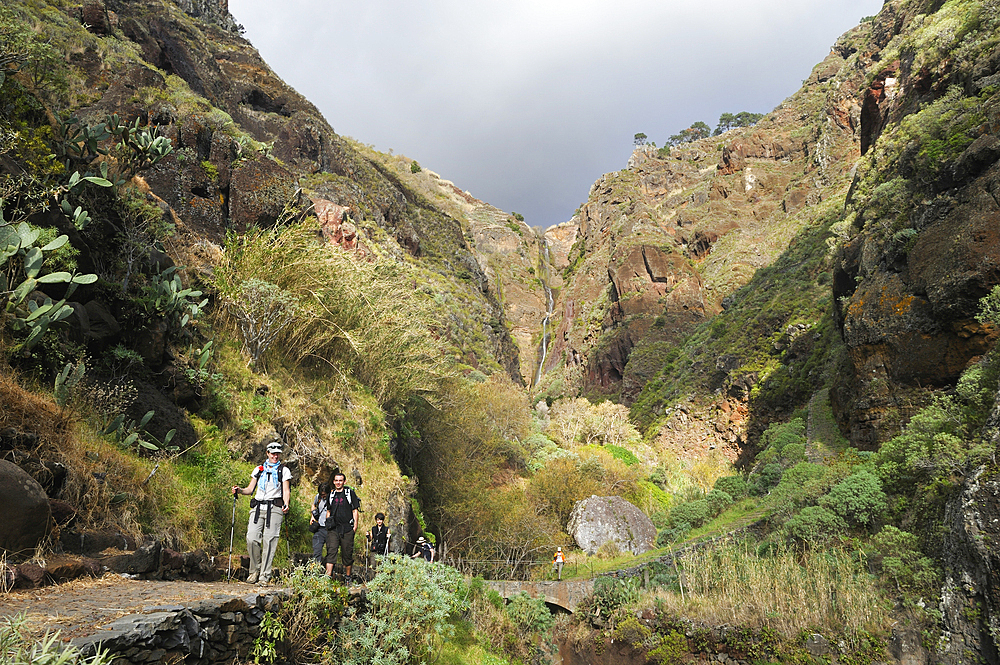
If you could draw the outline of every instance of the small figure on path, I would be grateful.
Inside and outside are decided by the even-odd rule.
[[[345,571],[345,583],[349,585],[353,582],[351,575],[353,560],[354,539],[359,520],[360,499],[351,487],[345,486],[346,476],[338,470],[333,477],[334,489],[330,496],[326,522],[327,532],[327,540],[326,573],[332,577],[338,549],[340,550],[341,558]]]
[[[369,557],[368,564],[370,569],[374,570],[377,557],[385,556],[388,554],[389,542],[391,535],[388,529],[384,524],[385,515],[380,512],[375,515],[376,524],[366,536],[369,544]]]
[[[561,573],[565,562],[565,558],[563,553],[561,547],[557,547],[557,550],[554,556],[553,563],[553,568],[557,573],[557,579],[561,581]]]
[[[291,472],[280,460],[283,445],[275,440],[267,445],[267,461],[253,470],[248,487],[232,486],[233,495],[252,495],[246,540],[250,563],[248,583],[265,585],[271,583],[272,563],[276,552],[282,522],[289,509]]]
[[[422,536],[420,536],[417,541],[415,550],[411,558],[423,557],[427,562],[432,562],[434,557],[434,550],[430,543]]]
[[[323,549],[326,544],[327,536],[326,520],[329,512],[329,503],[331,489],[329,483],[324,482],[319,485],[318,492],[313,502],[310,518],[310,530],[313,534],[312,539],[313,554],[312,559],[319,564],[323,564]]]

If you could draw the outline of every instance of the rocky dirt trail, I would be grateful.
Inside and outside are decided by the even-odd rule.
[[[65,642],[97,633],[116,619],[133,614],[147,614],[161,610],[166,606],[190,605],[207,599],[215,599],[256,597],[259,588],[242,582],[220,582],[206,583],[182,581],[151,581],[130,579],[117,575],[107,575],[100,578],[79,579],[63,584],[28,590],[0,594],[0,620],[23,612],[27,618],[27,627],[32,635],[40,636],[47,631],[59,631],[61,640]]]

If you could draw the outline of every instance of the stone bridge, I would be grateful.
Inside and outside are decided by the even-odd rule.
[[[523,592],[534,598],[542,597],[546,603],[557,606],[570,612],[575,612],[578,605],[584,598],[592,593],[594,585],[594,579],[576,579],[560,581],[485,581],[487,585],[506,599]]]

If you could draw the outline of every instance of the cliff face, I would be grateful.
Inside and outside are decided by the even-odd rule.
[[[845,34],[795,94],[755,125],[664,151],[646,146],[636,149],[625,170],[605,175],[593,185],[588,200],[570,222],[575,237],[563,271],[566,281],[557,298],[555,332],[540,390],[552,396],[580,391],[633,403],[677,361],[677,349],[703,324],[735,304],[736,291],[748,285],[757,272],[776,263],[796,236],[825,222],[847,194],[853,166],[859,156],[863,73],[856,65],[856,49],[868,38],[867,24]],[[760,353],[739,342],[734,347],[689,364],[690,371],[708,377],[716,396],[704,402],[717,426],[690,434],[686,408],[669,428],[671,404],[684,395],[674,392],[643,399],[665,436],[679,446],[708,449],[724,446],[735,452],[744,441],[748,396],[760,373]],[[787,333],[788,326],[813,327],[817,313],[788,311],[758,325],[770,355],[772,342],[783,352],[797,332]]]
[[[997,9],[988,3],[954,2],[934,11],[917,3],[889,2],[874,22],[872,38],[859,60],[867,73],[862,112],[862,151],[846,210],[849,225],[832,282],[839,321],[851,368],[833,395],[856,443],[873,446],[893,433],[894,424],[910,415],[911,395],[920,388],[952,385],[964,368],[992,346],[997,332],[975,321],[979,299],[1000,281],[1000,216],[997,194],[1000,189],[1000,100],[996,95],[1000,66],[1000,50],[996,47]]]
[[[221,244],[227,230],[241,231],[253,224],[267,225],[284,216],[317,204],[340,206],[356,229],[355,243],[401,260],[407,255],[433,273],[464,276],[453,284],[471,304],[452,313],[466,330],[474,329],[483,342],[467,352],[466,362],[489,372],[499,369],[521,381],[517,349],[507,329],[498,296],[474,254],[466,226],[409,187],[384,166],[363,156],[355,146],[338,136],[314,106],[276,76],[242,36],[224,1],[186,0],[175,2],[131,2],[111,0],[87,2],[78,15],[71,11],[66,19],[86,22],[92,32],[118,39],[133,56],[113,68],[96,52],[85,52],[76,63],[91,88],[100,92],[99,100],[76,111],[82,119],[96,123],[112,112],[155,124],[173,143],[175,152],[144,174],[151,191],[170,211],[179,231],[173,249],[188,264],[208,269],[211,253],[187,253],[201,243]]]
[[[540,389],[551,396],[584,392],[638,404],[633,413],[647,424],[668,419],[671,408],[687,392],[709,410],[747,414],[764,381],[778,370],[794,377],[799,371],[789,353],[799,325],[823,347],[846,349],[832,379],[831,400],[841,426],[854,445],[871,448],[895,433],[921,403],[926,389],[947,386],[994,343],[996,331],[975,321],[978,300],[1000,281],[1000,236],[998,232],[998,65],[995,6],[971,1],[945,3],[889,1],[876,18],[845,34],[799,90],[755,126],[674,148],[668,156],[644,147],[636,151],[625,170],[602,176],[571,223],[577,232],[566,283],[557,302],[557,330]],[[754,316],[740,309],[769,289],[786,301],[806,287],[791,285],[790,277],[805,261],[815,261],[807,280],[816,288],[812,309],[803,303]],[[810,228],[818,234],[800,258],[780,266],[776,261]],[[798,396],[785,396],[786,409],[807,399],[826,380],[811,371]],[[709,447],[745,439],[740,427],[732,430],[725,418],[723,437],[711,432]],[[734,321],[753,324],[754,334],[727,348]],[[833,310],[837,338],[827,337],[821,312]],[[797,353],[815,356],[802,336]],[[675,347],[687,339],[678,359]],[[708,329],[698,327],[717,316]]]

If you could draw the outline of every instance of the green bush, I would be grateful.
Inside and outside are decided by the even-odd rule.
[[[745,479],[741,476],[726,476],[720,478],[715,482],[714,489],[724,492],[730,495],[735,501],[746,497],[749,492],[749,487]]]
[[[604,446],[607,451],[611,453],[614,458],[620,460],[628,466],[633,466],[639,463],[639,459],[630,451],[620,446],[608,444]]]
[[[457,592],[463,585],[462,575],[453,568],[393,554],[384,559],[374,579],[368,584],[366,613],[349,610],[337,634],[336,656],[343,665],[368,665],[372,663],[395,665],[424,661],[442,641],[450,636],[454,629],[449,620],[455,612],[462,610],[466,605]]]
[[[828,494],[820,498],[820,505],[832,511],[850,523],[863,526],[869,526],[874,522],[877,516],[884,512],[887,506],[886,496],[878,479],[871,471],[861,470],[849,476],[833,487]]]
[[[786,423],[772,423],[761,436],[761,443],[764,447],[764,454],[770,458],[777,458],[781,456],[785,447],[790,444],[805,444],[805,424],[801,418],[795,418]]]
[[[899,589],[918,592],[925,591],[931,594],[939,585],[941,573],[933,559],[924,555],[920,550],[918,539],[916,535],[901,530],[891,525],[886,525],[870,542],[869,559],[883,575]]]
[[[506,612],[515,625],[524,633],[547,632],[553,623],[553,618],[543,598],[532,598],[524,591],[510,598],[506,607]]]
[[[803,461],[806,459],[804,443],[789,443],[783,447],[781,454],[781,459],[784,466],[791,466]]]
[[[803,505],[812,503],[825,492],[828,486],[825,480],[830,472],[827,466],[808,462],[800,462],[794,466],[784,471],[775,491],[783,500],[793,505]]]
[[[848,526],[843,519],[831,511],[821,506],[810,506],[803,509],[797,514],[786,522],[785,527],[786,531],[790,537],[809,543],[820,543],[825,542],[844,532]]]
[[[771,463],[766,465],[757,473],[750,477],[753,483],[752,488],[753,495],[761,496],[767,494],[773,487],[777,486],[781,479],[783,473],[783,469],[781,465],[777,463]]]
[[[965,440],[966,430],[960,407],[952,396],[937,397],[930,405],[921,410],[911,419],[903,433],[885,443],[875,456],[874,461],[876,472],[881,480],[894,491],[905,492],[916,483],[961,473],[969,460],[974,459],[986,451],[980,446],[970,446]]]
[[[709,506],[710,514],[715,517],[733,503],[733,497],[726,492],[716,489],[712,489],[706,496],[706,500]]]
[[[620,608],[638,600],[640,593],[640,581],[637,577],[622,579],[609,576],[600,576],[595,579],[593,593],[581,603],[580,608],[585,616],[591,617],[602,616],[606,617]]]
[[[685,538],[692,528],[691,525],[685,522],[681,522],[675,526],[662,529],[658,531],[656,541],[657,547],[666,547],[679,540]]]
[[[675,506],[670,513],[670,522],[672,526],[676,527],[683,523],[687,524],[694,528],[701,526],[704,522],[708,520],[711,514],[711,510],[709,502],[705,499],[697,499]]]
[[[416,160],[412,160],[410,166],[410,171],[414,174],[418,173],[422,171],[421,167]]]

